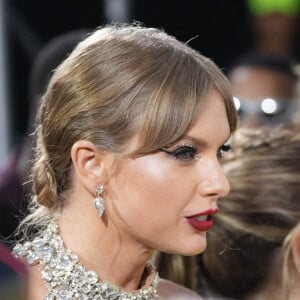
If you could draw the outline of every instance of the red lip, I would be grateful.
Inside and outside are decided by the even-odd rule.
[[[212,215],[216,214],[218,210],[217,209],[213,210],[211,209],[197,214],[186,217],[187,220],[192,227],[199,231],[207,231],[213,226],[213,222]],[[204,220],[198,220],[197,217],[204,216],[206,215],[208,217]]]

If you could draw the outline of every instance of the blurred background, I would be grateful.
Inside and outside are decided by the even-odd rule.
[[[279,34],[290,40],[277,42],[283,45],[281,50],[275,44],[269,48],[277,53],[281,51],[298,62],[300,55],[299,20],[299,0],[293,1],[273,1],[275,5],[265,0],[254,1],[234,0],[211,0],[207,1],[191,0],[83,0],[0,0],[0,142],[0,167],[4,164],[7,158],[9,151],[22,142],[27,132],[30,101],[28,88],[29,72],[35,58],[43,46],[55,37],[70,30],[94,28],[111,21],[126,22],[138,21],[147,26],[152,26],[162,28],[182,41],[188,41],[191,46],[214,60],[219,67],[226,73],[231,64],[239,57],[256,47],[263,47],[257,29],[259,25],[279,40]],[[281,14],[291,19],[290,23],[280,20],[268,19],[263,25],[253,18],[272,14]],[[273,30],[279,29],[279,33]],[[270,7],[276,8],[271,11]]]

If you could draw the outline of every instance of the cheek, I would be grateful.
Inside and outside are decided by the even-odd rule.
[[[151,209],[152,211],[158,209],[168,206],[168,211],[173,212],[171,211],[183,208],[190,200],[194,190],[192,185],[193,177],[191,173],[188,169],[181,168],[173,161],[160,159],[153,156],[147,156],[131,161],[125,165],[121,172],[119,174],[119,183],[123,188],[124,196],[132,205]]]
[[[142,157],[140,160],[132,162],[126,169],[124,173],[126,182],[126,186],[132,191],[133,190],[136,195],[141,197],[140,201],[141,200],[151,198],[151,202],[156,201],[164,200],[170,193],[173,189],[173,185],[172,178],[170,178],[170,168],[169,168],[163,164],[159,164],[159,162],[155,160],[148,160]]]

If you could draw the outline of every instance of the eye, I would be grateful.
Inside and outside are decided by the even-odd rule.
[[[225,153],[229,152],[232,148],[230,144],[225,144],[223,145],[219,148],[217,152],[217,156],[219,159],[223,158]]]
[[[196,152],[197,154],[197,150],[195,147],[184,145],[180,146],[178,146],[175,150],[171,151],[169,151],[164,148],[160,149],[162,151],[172,156],[176,159],[183,161],[189,161],[197,159]]]

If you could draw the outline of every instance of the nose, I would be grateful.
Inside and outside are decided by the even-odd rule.
[[[224,197],[229,193],[230,189],[230,185],[224,173],[219,161],[217,159],[213,160],[208,160],[203,163],[199,170],[202,174],[199,187],[199,191],[202,197],[213,197],[220,198]]]

